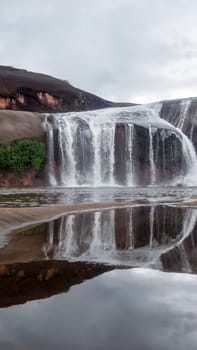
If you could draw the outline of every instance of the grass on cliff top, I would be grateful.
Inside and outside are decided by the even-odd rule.
[[[36,140],[22,140],[11,144],[5,145],[0,145],[0,169],[11,169],[19,171],[23,171],[25,166],[31,165],[37,171],[41,169],[45,158],[45,152],[46,152],[44,143]]]

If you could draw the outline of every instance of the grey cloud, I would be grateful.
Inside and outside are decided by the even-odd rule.
[[[196,66],[197,50],[197,39],[196,18],[197,4],[195,0],[148,0],[99,0],[78,0],[68,1],[61,0],[42,2],[36,0],[30,3],[23,0],[16,0],[10,4],[2,0],[0,18],[0,50],[1,64],[16,66],[47,73],[68,80],[77,86],[107,98],[112,98],[116,100],[133,100],[143,97],[149,100],[174,97],[182,90],[195,95],[197,74]]]

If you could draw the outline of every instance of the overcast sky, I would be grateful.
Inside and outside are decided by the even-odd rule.
[[[54,76],[69,80],[73,85],[106,98],[118,101],[145,102],[180,97],[197,96],[197,0],[191,0],[35,0],[31,1],[23,0],[0,0],[0,64],[13,66],[50,74]]]

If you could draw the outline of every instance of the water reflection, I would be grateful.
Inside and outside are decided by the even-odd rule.
[[[121,269],[121,266],[114,266],[110,265],[81,262],[53,261],[33,261],[26,263],[17,263],[2,265],[0,267],[0,308],[7,307],[12,305],[21,304],[31,300],[47,298],[53,295],[69,291],[70,287],[81,283],[86,280],[91,279],[108,271],[115,269]]]
[[[193,275],[167,274],[157,271],[152,271],[144,269],[133,269],[129,271],[115,271],[106,273],[100,276],[70,289],[69,293],[64,293],[45,300],[34,301],[15,307],[1,309],[0,316],[0,343],[1,349],[29,349],[33,350],[40,349],[57,350],[71,349],[80,350],[121,349],[128,350],[132,349],[139,350],[196,350],[196,326],[197,322],[196,303],[197,277]]]
[[[195,243],[197,210],[188,208],[179,208],[160,205],[162,206],[142,206],[109,210],[97,212],[69,215],[49,223],[47,229],[47,238],[44,247],[44,252],[47,259],[64,259],[73,260],[105,262],[115,264],[123,264],[133,266],[149,266],[162,268],[166,270],[189,272],[195,271],[196,264],[194,250],[196,246]],[[190,252],[193,257],[191,259]]]
[[[122,208],[92,212],[87,212],[63,216],[58,219],[47,223],[43,223],[27,230],[10,236],[6,246],[0,250],[0,262],[7,263],[49,260],[88,261],[118,265],[149,267],[163,269],[167,271],[197,272],[197,260],[196,256],[197,238],[197,224],[196,226],[197,213],[197,209],[175,207],[163,205],[141,206]]]

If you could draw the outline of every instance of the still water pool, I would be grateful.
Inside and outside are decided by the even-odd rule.
[[[38,300],[0,310],[0,345],[3,350],[18,349],[36,349],[61,350],[65,349],[80,350],[121,349],[128,350],[132,349],[139,350],[195,350],[197,335],[197,300],[196,296],[197,284],[197,279],[195,275],[167,273],[146,269],[133,269],[121,271],[115,270],[70,288],[68,292],[57,295],[44,300]]]
[[[93,212],[77,212],[65,215],[54,220],[44,220],[35,225],[25,223],[26,228],[15,230],[4,236],[0,250],[0,349],[5,350],[67,349],[72,350],[121,350],[196,350],[197,338],[197,210],[196,205],[191,208],[184,204],[188,200],[195,202],[197,193],[196,188],[169,187],[159,188],[154,187],[138,188],[103,188],[97,189],[84,187],[79,189],[47,188],[23,190],[15,189],[9,191],[0,190],[0,207],[24,207],[49,206],[61,204],[124,202],[125,208],[98,209]]]

